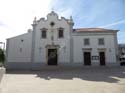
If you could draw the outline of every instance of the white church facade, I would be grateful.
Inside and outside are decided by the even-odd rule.
[[[76,66],[78,65],[83,66],[98,66],[113,65],[118,64],[117,59],[118,54],[117,35],[117,30],[106,29],[100,28],[83,28],[73,29],[74,22],[71,16],[70,19],[66,19],[63,17],[59,18],[57,14],[53,11],[47,15],[47,19],[43,18],[36,20],[36,17],[34,20],[32,25],[33,29],[28,30],[28,32],[24,34],[15,37],[9,38],[7,39],[6,52],[6,56],[7,56],[5,65],[7,69],[39,69],[45,66],[64,66],[62,65],[71,66],[69,65]]]

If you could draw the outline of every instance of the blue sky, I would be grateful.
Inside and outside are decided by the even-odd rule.
[[[19,0],[21,1],[15,0],[2,0],[4,1],[0,1],[0,12],[1,10],[0,19],[0,34],[2,34],[1,38],[0,36],[0,41],[4,41],[5,43],[5,39],[10,37],[25,33],[27,32],[27,29],[31,28],[31,25],[34,17],[36,16],[38,20],[41,17],[46,17],[46,16],[52,9],[60,15],[58,16],[63,16],[67,18],[68,18],[72,15],[75,23],[74,28],[100,27],[104,28],[120,30],[118,33],[118,42],[121,43],[125,43],[125,0],[44,0],[46,1],[38,0]]]
[[[72,15],[74,19],[75,25],[74,27],[76,28],[83,27],[99,27],[111,29],[115,29],[120,30],[118,33],[118,39],[119,43],[125,43],[125,0],[56,0],[59,1],[54,4],[54,9],[60,12],[69,11],[70,13],[68,15]]]

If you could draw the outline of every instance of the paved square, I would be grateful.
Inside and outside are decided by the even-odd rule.
[[[48,69],[44,69],[40,71],[10,71],[5,74],[2,81],[0,86],[1,90],[1,93],[125,93],[125,67],[81,67],[79,68],[69,68],[71,69],[64,68]]]

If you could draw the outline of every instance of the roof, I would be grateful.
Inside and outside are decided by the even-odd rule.
[[[82,32],[89,32],[87,31],[92,32],[102,32],[109,31],[107,32],[112,31],[110,32],[115,31],[119,31],[117,30],[108,29],[100,28],[76,28],[78,29],[73,29],[73,31]]]
[[[33,32],[27,32],[29,33],[24,33],[19,35],[8,38],[6,40],[15,38],[19,37],[30,34]]]

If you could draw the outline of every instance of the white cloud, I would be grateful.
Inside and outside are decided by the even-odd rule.
[[[9,30],[11,29],[4,27],[0,27],[0,42],[5,42],[5,39],[8,37],[12,37],[10,36],[14,34]]]
[[[59,11],[59,15],[65,17],[70,17],[71,16],[73,12],[71,8],[67,8],[69,9],[65,9],[61,11]]]
[[[125,20],[120,20],[122,21],[119,21],[109,24],[103,26],[99,26],[99,28],[105,28],[113,26],[120,24],[125,23]]]
[[[41,17],[46,16],[46,14],[50,11],[51,7],[52,0],[44,0],[46,1],[38,0],[1,0],[0,3],[0,21],[7,25],[8,27],[1,25],[0,26],[0,33],[2,36],[0,37],[0,41],[5,41],[6,38],[11,37],[16,35],[21,34],[26,32],[28,28],[31,28],[31,26],[33,19],[35,16],[39,19]]]

